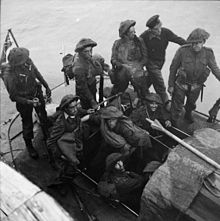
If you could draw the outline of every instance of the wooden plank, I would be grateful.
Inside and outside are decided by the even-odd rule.
[[[0,190],[1,202],[0,201],[1,220],[8,221],[26,221],[51,221],[49,220],[58,221],[71,221],[73,220],[67,212],[50,196],[45,193],[36,186],[26,179],[25,177],[18,173],[10,167],[2,162],[0,162],[0,186],[1,186]]]
[[[52,221],[50,220],[57,221],[73,221],[73,217],[72,219],[69,214],[61,207],[59,205],[54,199],[43,192],[40,192],[32,198],[27,201],[22,205],[10,214],[4,221],[15,221],[13,220],[20,221],[26,221],[24,220],[31,221]]]
[[[0,183],[1,189],[0,187],[1,202],[1,206],[2,212],[3,210],[5,214],[9,214],[34,195],[38,192],[40,191],[40,189],[29,181],[22,175],[17,172],[7,165],[2,162],[0,162],[0,172],[1,176]]]

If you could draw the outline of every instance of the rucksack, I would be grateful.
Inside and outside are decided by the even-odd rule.
[[[63,73],[64,71],[65,77],[67,77],[69,79],[74,79],[75,76],[72,70],[73,69],[75,54],[74,55],[70,54],[65,55],[62,59],[63,67],[61,70]]]

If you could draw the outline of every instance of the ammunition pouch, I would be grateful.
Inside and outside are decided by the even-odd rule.
[[[183,68],[179,68],[177,72],[176,82],[178,82],[180,84],[186,84],[187,82],[187,75],[184,69]]]
[[[198,84],[204,84],[210,74],[210,70],[207,66],[204,71],[201,75],[198,80]]]

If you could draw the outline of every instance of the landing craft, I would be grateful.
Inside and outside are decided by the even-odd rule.
[[[215,221],[219,220],[220,214],[220,180],[219,169],[220,157],[219,153],[220,143],[220,124],[218,120],[213,123],[207,123],[207,117],[202,113],[194,112],[195,122],[190,125],[182,119],[180,125],[182,130],[172,127],[170,131],[163,130],[159,124],[153,124],[156,128],[162,132],[155,136],[151,136],[152,145],[163,153],[162,165],[154,172],[145,186],[140,201],[140,211],[135,211],[123,203],[100,196],[97,191],[96,182],[88,171],[87,166],[75,170],[71,177],[66,177],[66,182],[61,184],[57,178],[59,174],[56,170],[52,168],[47,157],[47,150],[42,138],[42,130],[36,122],[35,127],[35,146],[40,156],[40,160],[34,160],[29,157],[26,151],[21,134],[20,124],[20,120],[18,115],[6,125],[2,126],[2,130],[8,132],[8,145],[5,143],[1,153],[1,162],[4,158],[7,163],[11,165],[28,179],[38,186],[30,187],[36,190],[29,198],[26,198],[27,202],[33,199],[34,203],[26,203],[22,202],[8,211],[5,205],[13,205],[14,200],[20,197],[22,191],[24,194],[26,189],[22,182],[28,182],[15,179],[12,181],[12,170],[2,163],[0,164],[1,171],[4,175],[1,181],[3,186],[8,188],[10,183],[15,184],[15,195],[7,193],[11,190],[1,189],[1,208],[1,216],[2,220],[12,220],[11,217],[15,220],[30,220],[30,216],[33,220],[56,220],[51,216],[56,214],[57,220],[65,220],[63,216],[69,217],[51,198],[45,194],[45,200],[50,199],[49,206],[45,205],[37,195],[44,190],[51,196],[60,203],[73,218],[79,220],[172,220],[211,220]],[[101,134],[97,131],[94,135],[88,137],[90,138],[84,141],[84,149],[98,149]],[[89,163],[90,156],[86,156],[86,165],[89,165]],[[23,207],[28,207],[28,211],[24,214]],[[48,210],[47,217],[41,214]],[[124,107],[131,108],[128,104],[124,104]],[[62,94],[61,88],[55,88]],[[53,105],[49,104],[48,109]],[[59,213],[60,209],[64,213]],[[13,175],[17,177],[21,175]],[[56,207],[52,207],[55,203]]]

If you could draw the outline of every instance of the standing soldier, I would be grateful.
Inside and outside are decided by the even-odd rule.
[[[166,28],[162,27],[162,23],[159,19],[159,15],[154,15],[147,21],[146,25],[149,29],[143,32],[140,36],[143,39],[147,49],[148,53],[148,63],[147,68],[149,72],[149,74],[147,78],[147,85],[148,89],[153,83],[154,90],[155,88],[156,93],[160,95],[162,100],[165,105],[165,107],[168,103],[168,96],[166,92],[166,89],[163,77],[162,78],[161,70],[165,61],[165,57],[166,49],[168,45],[169,41],[177,44],[182,45],[186,44],[186,42],[183,38],[179,37],[170,30]]]
[[[187,97],[185,108],[186,112],[184,117],[189,123],[193,122],[192,116],[192,112],[196,107],[196,102],[203,87],[203,85],[208,77],[211,69],[212,72],[219,81],[220,79],[220,70],[216,63],[214,53],[211,48],[203,47],[206,41],[210,35],[203,29],[197,28],[191,32],[187,40],[189,44],[183,46],[178,49],[172,61],[170,68],[170,72],[168,84],[168,92],[172,95],[171,114],[172,120],[176,123],[179,118],[181,114],[184,103],[185,97]]]
[[[45,87],[46,91],[47,98],[51,98],[51,91],[47,83],[29,57],[29,50],[25,48],[20,48],[18,47],[11,50],[8,56],[9,63],[3,74],[3,79],[10,96],[10,99],[14,102],[16,102],[16,107],[21,116],[22,120],[23,137],[26,145],[26,147],[29,153],[30,157],[34,158],[38,158],[38,154],[34,148],[32,142],[33,136],[33,126],[32,113],[34,108],[39,118],[45,138],[47,138],[48,133],[47,124],[47,113],[45,109],[45,103],[41,87],[41,83]]]
[[[92,77],[92,68],[95,68],[94,64],[92,60],[92,49],[98,44],[92,40],[88,38],[82,38],[77,44],[75,50],[76,54],[74,59],[74,63],[72,71],[74,73],[76,82],[75,84],[76,88],[76,95],[80,97],[81,103],[83,109],[88,109],[92,108],[95,109],[97,108],[96,95],[96,84],[90,84],[90,80]]]
[[[112,91],[112,95],[121,92],[125,92],[130,82],[133,86],[139,97],[144,97],[146,90],[148,91],[146,87],[146,70],[144,70],[144,66],[146,65],[147,61],[147,52],[143,40],[138,38],[135,33],[135,29],[134,27],[136,23],[134,20],[126,20],[120,23],[119,32],[120,39],[116,40],[113,45],[112,50],[111,62],[113,67],[115,80],[114,85]]]

